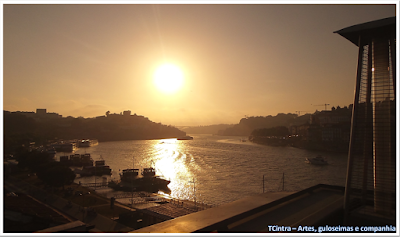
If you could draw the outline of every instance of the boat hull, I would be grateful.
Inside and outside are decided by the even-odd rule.
[[[178,137],[177,140],[193,140],[193,137],[189,136],[185,136],[181,137]]]
[[[127,192],[138,191],[157,192],[161,190],[162,191],[170,192],[168,185],[170,182],[169,180],[165,180],[158,177],[141,177],[143,178],[138,178],[134,180],[131,181],[133,182],[115,181],[110,181],[108,185],[111,188],[117,191],[125,191]]]
[[[312,164],[315,165],[327,165],[328,163],[324,160],[318,160],[310,159],[306,158],[306,163]]]

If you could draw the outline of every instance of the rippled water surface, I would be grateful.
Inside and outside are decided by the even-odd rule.
[[[76,149],[75,154],[91,153],[93,160],[100,160],[100,155],[113,170],[111,176],[104,176],[108,179],[119,179],[119,173],[124,169],[133,167],[138,168],[155,167],[158,175],[170,180],[171,197],[193,200],[195,196],[197,201],[218,205],[229,202],[251,195],[263,192],[263,175],[265,182],[265,192],[282,190],[282,180],[284,175],[284,189],[288,191],[297,191],[320,183],[344,186],[346,173],[347,155],[331,153],[310,151],[289,147],[276,147],[260,145],[249,142],[242,142],[239,137],[229,137],[206,135],[194,135],[194,140],[178,140],[174,139],[103,142],[93,147]],[[305,163],[305,157],[314,157],[319,154],[323,155],[330,164],[325,166],[316,166]],[[94,182],[94,176],[75,179],[83,183]],[[57,157],[64,154],[58,152]],[[99,177],[95,181],[100,182]]]

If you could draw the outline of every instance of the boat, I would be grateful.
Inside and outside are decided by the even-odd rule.
[[[306,158],[306,163],[308,163],[316,165],[326,165],[329,163],[320,155],[318,155],[314,158]]]
[[[76,167],[83,166],[81,167],[88,166],[93,166],[93,159],[92,159],[90,154],[88,153],[84,154],[81,154],[83,155],[77,154],[71,154],[68,163],[71,166],[78,166]],[[63,162],[67,163],[67,160],[66,162],[64,156],[63,158]],[[60,158],[60,163],[61,161],[61,156]]]
[[[142,172],[142,176],[145,177],[151,177],[155,176],[155,169],[153,168],[144,168]]]
[[[93,159],[92,159],[90,154],[88,153],[84,154],[81,155],[81,160],[82,166],[93,166]]]
[[[49,158],[54,159],[56,156],[56,150],[52,147],[49,149],[47,149],[47,153],[49,154]]]
[[[128,183],[130,183],[137,179],[138,178],[139,170],[140,169],[124,169],[120,176],[121,181]]]
[[[67,155],[60,156],[60,163],[67,166],[83,167],[86,166],[93,166],[93,159],[92,159],[90,154],[88,153],[80,155],[81,154],[72,154],[68,157]]]
[[[81,177],[88,176],[95,176],[93,175],[99,176],[106,175],[110,175],[112,170],[111,169],[109,166],[105,165],[103,166],[85,166],[81,169],[83,170],[76,170],[75,172],[79,174],[80,174]]]
[[[177,140],[193,140],[193,137],[189,136],[181,136],[183,137],[178,137]]]
[[[120,180],[116,181],[110,181],[108,185],[111,188],[118,191],[126,191],[130,192],[135,191],[141,191],[156,192],[160,190],[166,192],[170,192],[168,185],[170,181],[161,178],[155,175],[155,169],[150,167],[151,168],[144,168],[141,174],[143,176],[139,177],[139,169],[124,169],[120,175]]]
[[[68,165],[67,166],[71,165],[71,163],[68,156],[66,155],[62,155],[64,156],[60,156],[60,163],[64,165]]]
[[[87,166],[82,166],[84,167],[80,170],[76,170],[76,173],[80,174],[81,177],[86,176],[91,176],[95,175],[98,176],[107,175],[111,175],[112,169],[107,165],[106,165],[104,160],[103,159],[95,161],[95,166],[91,165]]]
[[[52,147],[55,151],[60,152],[71,152],[75,150],[76,148],[76,144],[72,142],[66,142],[62,141],[60,142],[51,144],[50,147]]]
[[[78,144],[78,147],[90,147],[98,144],[98,141],[94,139],[81,139],[83,140],[79,140],[77,144]]]

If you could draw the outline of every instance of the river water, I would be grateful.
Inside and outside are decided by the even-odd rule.
[[[174,139],[152,140],[141,140],[102,142],[95,146],[87,148],[79,148],[73,152],[79,154],[90,153],[94,160],[104,159],[113,171],[111,176],[104,176],[108,180],[119,179],[119,173],[124,169],[133,167],[138,168],[155,167],[158,175],[170,180],[169,186],[173,198],[193,200],[210,204],[218,205],[263,192],[263,175],[265,192],[279,191],[284,187],[284,191],[298,191],[320,183],[344,186],[346,177],[347,155],[334,153],[310,151],[291,147],[275,147],[256,144],[249,142],[242,142],[240,137],[233,137],[206,135],[192,135],[195,140],[178,140]],[[323,155],[330,165],[318,166],[305,163],[305,158],[314,157],[319,154]],[[95,177],[86,177],[80,178],[78,174],[75,182],[90,183],[96,182]],[[68,155],[73,153],[58,153],[56,157],[63,155]],[[101,183],[101,178],[97,177],[96,181]]]

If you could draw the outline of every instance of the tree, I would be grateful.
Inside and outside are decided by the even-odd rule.
[[[16,159],[18,160],[18,166],[21,168],[27,168],[34,172],[36,172],[39,166],[49,162],[52,160],[49,155],[48,153],[35,150],[30,151],[25,149],[25,150],[20,151],[22,152],[16,155]]]
[[[65,166],[56,166],[49,169],[41,176],[42,181],[46,184],[55,187],[63,187],[64,190],[64,185],[68,185],[72,183],[73,183],[74,179],[75,179],[76,175],[69,167]]]
[[[287,127],[283,126],[276,126],[278,127],[266,128],[259,129],[253,130],[253,131],[251,135],[254,136],[275,136],[277,137],[289,135],[289,131]]]
[[[61,166],[63,165],[59,162],[54,161],[50,161],[37,166],[35,169],[36,175],[39,179],[43,180],[47,174],[47,171],[57,166]]]

